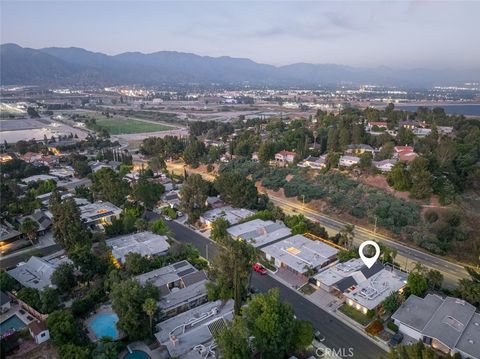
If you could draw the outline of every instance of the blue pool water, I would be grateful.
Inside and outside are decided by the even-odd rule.
[[[13,315],[13,316],[9,318],[0,324],[0,335],[2,335],[7,331],[13,328],[14,329],[18,330],[23,328],[27,326],[26,325],[17,315]]]
[[[89,327],[95,334],[96,338],[106,337],[110,337],[113,339],[118,339],[119,333],[116,327],[116,323],[118,322],[118,318],[117,314],[113,313],[99,313],[90,323]]]
[[[133,350],[131,353],[127,353],[124,357],[123,359],[150,359],[150,356],[144,352],[142,351],[137,350]]]

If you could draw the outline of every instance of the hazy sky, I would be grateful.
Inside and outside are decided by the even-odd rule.
[[[36,1],[30,2],[1,0],[1,43],[13,42],[26,47],[38,48],[52,46],[68,47],[74,46],[111,54],[129,51],[153,52],[161,50],[173,50],[215,56],[247,57],[259,62],[280,65],[298,62],[331,63],[368,67],[382,65],[399,68],[425,67],[434,68],[478,68],[480,63],[480,1],[370,1],[308,1],[218,1],[214,2],[194,1],[150,1],[146,2],[110,1]]]

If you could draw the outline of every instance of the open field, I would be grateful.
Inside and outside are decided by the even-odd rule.
[[[96,119],[96,124],[100,127],[105,128],[111,135],[124,134],[129,134],[150,132],[154,132],[172,130],[173,127],[161,124],[159,124],[130,119],[124,119],[109,118],[102,117]]]

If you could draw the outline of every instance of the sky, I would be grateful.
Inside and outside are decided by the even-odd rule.
[[[394,68],[444,68],[467,69],[478,68],[480,63],[480,1],[407,0],[403,1],[232,1],[146,1],[60,1],[52,2],[39,0],[30,2],[15,0],[1,0],[1,43],[15,43],[25,47],[38,48],[54,46],[63,47],[79,47],[112,55],[129,51],[149,53],[164,50],[196,53],[200,55],[243,57],[262,63],[283,65],[301,62],[316,63],[331,63],[362,67],[388,66]]]

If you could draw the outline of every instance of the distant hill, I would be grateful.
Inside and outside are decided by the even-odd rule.
[[[212,57],[169,51],[161,51],[149,54],[137,52],[128,52],[113,56],[77,48],[60,48],[56,47],[40,49],[23,48],[15,44],[4,44],[0,46],[1,80],[2,85],[24,84],[45,85],[97,85],[140,84],[148,85],[171,84],[192,84],[207,85],[212,83],[237,85],[248,84],[255,86],[305,86],[334,85],[342,83],[387,85],[424,87],[436,84],[449,84],[458,82],[480,80],[480,71],[436,71],[423,69],[405,70],[394,70],[386,67],[372,68],[360,68],[331,64],[315,64],[301,63],[278,67],[257,63],[248,59],[225,57]]]

